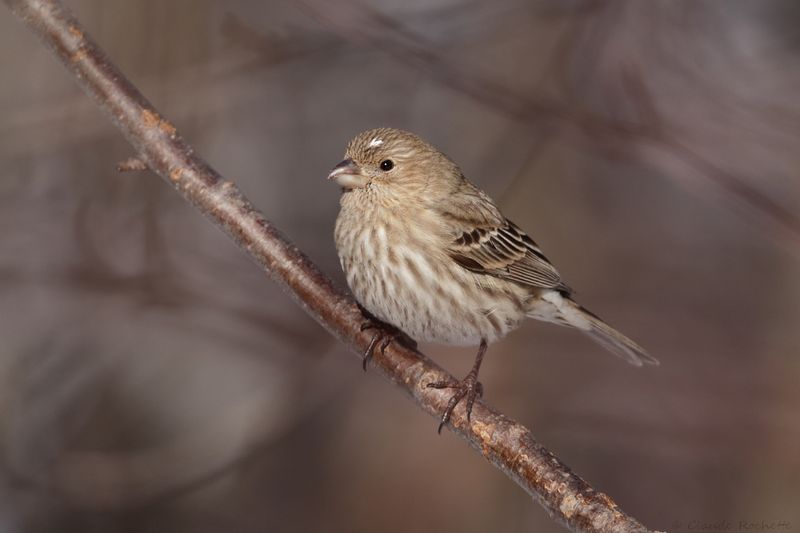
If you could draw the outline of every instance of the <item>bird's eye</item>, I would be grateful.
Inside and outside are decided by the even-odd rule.
[[[394,164],[392,160],[387,159],[380,162],[380,169],[383,171],[389,171],[393,169],[394,168]]]

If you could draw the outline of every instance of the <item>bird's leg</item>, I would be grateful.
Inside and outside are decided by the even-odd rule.
[[[416,349],[416,342],[411,339],[400,330],[388,324],[379,321],[375,319],[369,319],[362,323],[360,327],[361,331],[372,329],[376,331],[363,355],[362,364],[363,370],[366,371],[368,362],[372,359],[376,347],[380,350],[382,355],[385,354],[385,350],[392,341],[399,340],[413,349]]]
[[[477,396],[483,396],[483,386],[477,379],[482,360],[487,349],[487,341],[482,338],[481,343],[472,368],[465,378],[460,381],[440,381],[427,384],[427,387],[439,389],[446,388],[451,388],[456,389],[443,413],[438,429],[438,433],[441,433],[442,427],[448,423],[455,408],[460,401],[466,397],[466,403],[465,407],[468,421],[470,420],[471,413],[473,405]]]

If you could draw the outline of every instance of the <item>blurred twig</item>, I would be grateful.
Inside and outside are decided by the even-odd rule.
[[[136,150],[136,156],[161,177],[238,244],[316,320],[360,355],[368,345],[371,335],[360,328],[365,318],[351,297],[335,286],[315,265],[252,206],[233,183],[226,180],[197,155],[175,130],[122,74],[88,36],[75,18],[56,0],[4,0],[7,4],[69,69],[81,86],[109,115]],[[530,431],[479,401],[473,410],[471,422],[467,421],[461,408],[456,411],[451,428],[499,469],[521,486],[555,518],[574,531],[618,532],[649,531],[639,522],[623,513],[611,498],[595,490],[534,439]],[[448,392],[427,388],[426,383],[453,378],[425,356],[393,343],[384,355],[377,353],[373,364],[387,378],[409,394],[423,410],[437,417],[449,399]]]
[[[131,157],[121,162],[117,166],[117,170],[121,172],[141,171],[148,170],[147,164],[143,161],[137,157]]]
[[[579,107],[566,105],[557,99],[521,93],[493,79],[483,76],[468,65],[460,67],[436,52],[436,47],[423,36],[415,32],[401,19],[392,17],[359,0],[331,4],[322,0],[303,0],[302,4],[309,13],[342,39],[378,50],[424,73],[431,79],[515,121],[539,125],[554,123],[570,127],[596,146],[629,157],[632,143],[644,148],[653,148],[680,159],[718,190],[779,231],[768,233],[796,252],[800,247],[800,217],[738,175],[715,164],[665,130],[643,79],[629,66],[622,76],[623,85],[633,99],[642,120],[636,121],[599,116]],[[563,57],[574,44],[574,35],[567,31],[556,55]],[[590,10],[581,13],[590,14],[606,6],[605,2],[593,2]],[[612,2],[608,6],[615,8],[621,4]]]

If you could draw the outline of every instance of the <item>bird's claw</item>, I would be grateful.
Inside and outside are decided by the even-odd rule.
[[[477,376],[470,373],[467,377],[460,381],[447,380],[428,383],[426,387],[438,389],[449,388],[456,389],[454,394],[450,399],[442,415],[437,431],[440,435],[442,429],[449,421],[455,408],[462,399],[466,398],[466,403],[465,405],[467,420],[470,421],[472,408],[477,397],[483,397],[483,385],[477,380]]]
[[[366,372],[368,363],[373,357],[376,347],[380,350],[381,354],[385,356],[385,351],[390,343],[402,335],[400,331],[388,325],[371,321],[366,321],[360,325],[360,331],[371,329],[377,330],[371,340],[363,355],[362,362],[362,369]]]

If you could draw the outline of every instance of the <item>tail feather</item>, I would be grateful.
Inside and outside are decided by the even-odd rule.
[[[554,305],[557,309],[557,313],[549,314],[549,321],[573,327],[584,333],[606,349],[636,366],[641,366],[645,364],[659,365],[659,361],[647,353],[645,349],[635,342],[610,326],[596,315],[567,297],[560,296],[552,298],[549,294],[542,299]],[[534,318],[545,319],[541,313],[535,313]]]
[[[579,305],[578,307],[587,315],[587,319],[591,326],[588,330],[583,330],[588,336],[611,352],[623,358],[630,363],[636,366],[642,366],[643,363],[658,365],[659,361],[648,353],[640,345],[607,324],[598,317]]]

